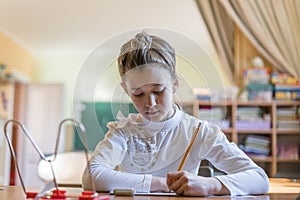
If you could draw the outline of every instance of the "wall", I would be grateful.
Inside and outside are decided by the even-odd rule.
[[[73,115],[73,101],[111,101],[118,102],[129,101],[120,87],[120,82],[116,62],[117,56],[119,53],[120,45],[129,40],[138,30],[132,30],[115,36],[102,42],[89,52],[72,51],[72,48],[68,51],[55,51],[50,54],[37,56],[38,69],[36,73],[37,81],[45,83],[61,82],[65,84],[66,103],[65,105],[67,109],[66,115]],[[184,101],[193,99],[192,87],[203,87],[214,88],[227,87],[230,83],[223,74],[212,47],[208,45],[208,41],[203,41],[201,45],[179,32],[156,29],[151,29],[151,34],[158,35],[164,38],[168,38],[168,40],[176,50],[177,56],[177,67],[180,78],[180,86],[176,97]]]
[[[0,31],[0,62],[1,64],[5,64],[7,67],[6,72],[9,72],[16,71],[20,73],[31,80],[34,80],[35,70],[36,64],[35,62],[35,58],[28,52],[2,33]]]
[[[7,73],[13,73],[20,78],[28,80],[32,80],[34,76],[35,64],[35,60],[33,56],[24,49],[18,45],[9,38],[4,35],[5,34],[0,33],[0,64],[5,64],[7,67],[4,72]],[[4,137],[3,128],[4,123],[9,119],[13,117],[14,85],[3,80],[0,80],[1,87],[8,83],[10,90],[8,98],[9,102],[9,107],[7,110],[7,117],[0,118],[0,125],[1,129],[0,134],[0,153],[1,157],[0,168],[0,185],[4,184],[8,184],[9,181],[10,161],[10,154],[8,150],[7,142]],[[9,133],[12,131],[8,128]]]
[[[65,87],[65,112],[65,116],[72,116],[73,114],[74,89],[78,91],[81,100],[88,101],[106,101],[123,102],[128,100],[120,86],[118,70],[116,60],[113,60],[109,66],[99,63],[97,67],[102,68],[97,76],[97,85],[90,85],[87,79],[82,88],[76,88],[77,79],[80,74],[87,56],[83,55],[45,55],[37,57],[36,81],[40,83],[63,83]],[[177,57],[177,69],[180,79],[180,86],[177,93],[177,98],[183,101],[192,100],[193,96],[192,91],[192,87],[208,87],[213,88],[226,87],[230,86],[230,82],[223,76],[222,69],[212,62],[214,62],[205,54],[199,54],[197,60],[201,60],[201,63],[197,63],[195,67],[187,58],[181,57]],[[93,87],[92,94],[87,93],[90,87]],[[212,76],[216,79],[211,79]]]
[[[37,57],[36,81],[40,83],[62,83],[64,86],[64,114],[63,112],[64,117],[72,117],[72,106],[74,85],[76,81],[77,76],[81,66],[85,59],[84,55],[74,55],[60,54],[62,55],[56,54],[50,55],[41,55]]]
[[[120,87],[120,82],[116,60],[116,58],[109,58],[107,62],[105,62],[106,58],[97,58],[93,60],[93,56],[82,54],[70,54],[62,53],[64,54],[41,55],[37,57],[36,81],[40,83],[63,83],[65,87],[65,116],[73,116],[74,101],[78,100],[82,101],[127,102],[128,100],[127,96]],[[203,51],[196,55],[190,57],[178,55],[177,60],[177,70],[180,80],[180,84],[176,98],[182,101],[188,101],[193,100],[192,88],[197,87],[207,87],[211,89],[214,88],[227,87],[231,85],[227,78],[223,74],[222,70],[214,57],[209,55]],[[85,69],[89,70],[81,85],[77,79],[80,79]],[[92,65],[91,70],[86,65]]]

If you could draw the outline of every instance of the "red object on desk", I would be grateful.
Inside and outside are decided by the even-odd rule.
[[[66,190],[64,190],[54,189],[52,192],[51,198],[49,199],[66,199]]]
[[[79,195],[79,200],[108,200],[110,199],[109,196],[101,196],[96,193],[97,195],[98,196],[94,196],[95,192],[91,191],[82,191],[82,195],[80,197]]]
[[[30,198],[34,199],[38,193],[39,192],[26,192],[26,199],[32,199]]]

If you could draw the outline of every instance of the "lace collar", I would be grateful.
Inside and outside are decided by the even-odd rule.
[[[106,125],[110,128],[117,129],[126,129],[130,128],[131,129],[134,127],[138,128],[140,130],[144,130],[139,133],[143,132],[145,137],[148,137],[153,135],[157,133],[158,132],[167,131],[175,127],[179,124],[182,115],[182,111],[178,108],[178,106],[174,104],[173,107],[175,111],[174,115],[169,119],[165,121],[161,122],[153,122],[144,118],[141,114],[137,113],[130,113],[127,118],[123,115],[121,111],[119,111],[116,117],[118,121],[114,122],[110,122]]]

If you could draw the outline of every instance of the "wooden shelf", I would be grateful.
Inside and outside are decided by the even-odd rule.
[[[198,105],[205,106],[232,106],[232,102],[230,101],[226,101],[216,102],[206,101],[198,100]]]
[[[300,134],[300,129],[276,129],[277,134]]]
[[[239,106],[263,106],[265,107],[272,106],[273,102],[256,101],[250,101],[244,102],[242,101],[238,101],[237,104]]]
[[[265,156],[267,157],[263,156],[248,156],[255,162],[273,162],[274,159],[270,156]]]
[[[300,105],[300,101],[273,101],[275,102],[277,106],[299,106]]]
[[[300,158],[296,159],[281,158],[277,158],[277,162],[284,163],[300,163]]]
[[[300,135],[300,129],[277,129],[277,108],[286,107],[300,107],[300,101],[273,101],[269,102],[257,101],[250,101],[246,102],[240,101],[223,101],[219,102],[203,101],[198,100],[184,105],[187,106],[188,104],[193,105],[193,114],[198,118],[198,113],[201,106],[206,107],[224,107],[226,110],[226,119],[230,121],[231,125],[230,129],[223,130],[230,140],[238,145],[241,140],[239,136],[245,137],[248,134],[266,135],[270,135],[270,154],[273,156],[251,156],[254,162],[260,163],[264,165],[267,164],[264,168],[270,177],[274,177],[278,175],[278,164],[283,165],[287,165],[295,163],[300,163],[300,159],[291,159],[277,158],[277,146],[281,139],[278,139],[279,136],[284,136],[288,140],[295,143],[295,137],[299,147]],[[270,129],[248,129],[244,130],[236,128],[237,120],[238,107],[260,107],[263,111],[270,115]],[[297,168],[293,168],[290,173],[298,173],[299,169]]]
[[[257,129],[247,130],[237,129],[236,131],[240,134],[272,134],[272,129],[266,130],[261,130]]]

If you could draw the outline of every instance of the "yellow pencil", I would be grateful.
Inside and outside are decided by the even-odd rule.
[[[177,171],[181,171],[184,165],[189,154],[195,140],[198,134],[201,124],[201,122],[199,122],[198,126],[195,131],[188,147],[180,164]]]

